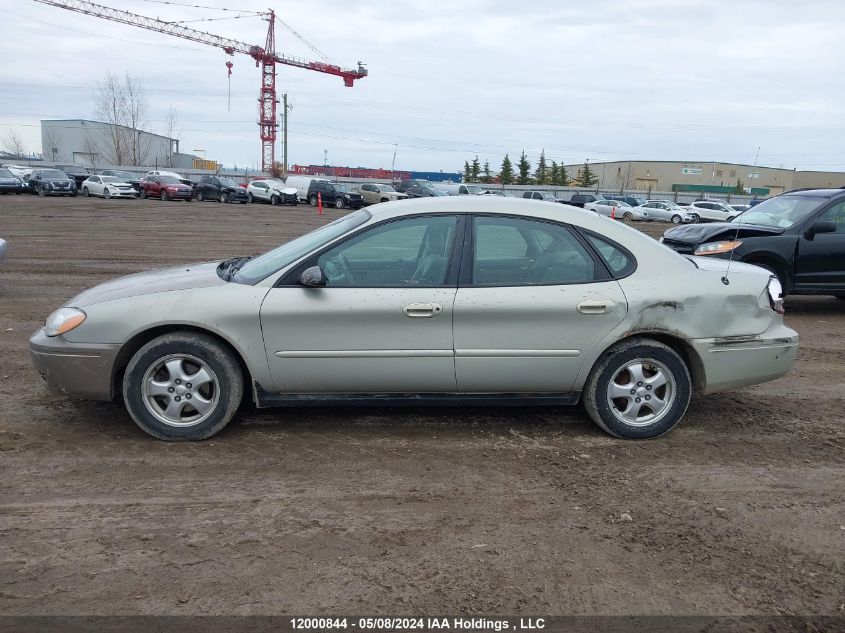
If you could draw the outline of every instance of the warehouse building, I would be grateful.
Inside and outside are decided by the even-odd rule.
[[[179,140],[156,134],[123,126],[82,119],[41,120],[42,154],[44,160],[57,164],[73,164],[98,169],[110,167],[141,165],[158,165],[164,167],[191,167],[196,156],[179,153]]]
[[[606,162],[588,163],[601,189],[613,190],[662,191],[716,193],[730,193],[736,190],[738,184],[754,195],[764,196],[775,195],[791,189],[807,187],[845,187],[845,172],[800,171],[795,169],[777,168],[737,163],[713,162],[641,161],[614,161]],[[571,178],[575,178],[584,165],[580,164],[565,165]]]

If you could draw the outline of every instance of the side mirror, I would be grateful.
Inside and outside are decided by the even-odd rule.
[[[837,226],[835,222],[831,221],[816,221],[806,229],[804,234],[805,238],[811,241],[814,239],[817,234],[833,233],[837,232]]]
[[[327,284],[325,278],[319,266],[312,266],[303,271],[300,277],[301,284],[307,287],[323,287]]]

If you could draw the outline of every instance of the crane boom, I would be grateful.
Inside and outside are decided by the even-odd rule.
[[[188,27],[176,22],[169,22],[83,0],[34,0],[40,3],[181,38],[221,49],[230,55],[238,53],[250,56],[262,67],[262,85],[259,97],[259,124],[263,146],[262,157],[262,166],[266,171],[274,164],[276,129],[276,115],[275,64],[281,64],[341,77],[346,87],[352,87],[355,80],[368,76],[367,68],[359,62],[357,69],[344,69],[336,65],[275,53],[274,35],[275,13],[271,10],[264,15],[269,24],[265,46],[251,45],[241,41],[216,35]]]

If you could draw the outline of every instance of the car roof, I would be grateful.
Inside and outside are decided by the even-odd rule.
[[[823,189],[797,189],[786,192],[780,195],[796,195],[829,198],[835,197],[841,195],[845,195],[845,189],[841,188],[836,189],[827,188]]]

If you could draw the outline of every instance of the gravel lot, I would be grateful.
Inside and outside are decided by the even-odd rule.
[[[636,443],[615,440],[600,432],[580,410],[525,408],[494,409],[330,408],[249,411],[213,440],[190,445],[154,442],[135,427],[120,405],[67,400],[46,392],[28,361],[27,338],[53,309],[81,289],[120,275],[148,268],[260,252],[338,215],[337,210],[318,217],[312,209],[149,201],[119,201],[0,196],[0,235],[10,243],[0,274],[0,614],[304,614],[331,613],[702,614],[842,614],[845,609],[845,435],[845,302],[825,297],[788,299],[788,323],[802,334],[798,364],[790,375],[773,383],[694,400],[685,421],[666,438]],[[667,225],[646,228],[656,236]]]

